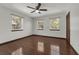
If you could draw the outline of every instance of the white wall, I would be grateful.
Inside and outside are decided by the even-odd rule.
[[[40,17],[38,18],[42,18],[40,19],[44,20],[44,30],[37,30],[36,27],[36,21],[39,19],[35,18],[33,21],[33,34],[40,35],[48,36],[57,37],[66,38],[66,15],[65,14],[67,13],[64,12],[60,12],[62,13],[58,13],[46,16]],[[49,28],[49,22],[50,20],[49,19],[50,17],[55,18],[55,17],[59,17],[60,19],[60,31],[50,31]]]
[[[14,12],[8,9],[4,8],[0,6],[0,43],[3,43],[9,41],[14,40],[18,38],[24,37],[32,34],[32,23],[31,18],[30,18],[23,14],[16,12]],[[13,14],[11,13],[24,17],[24,21],[23,26],[24,24],[23,29],[24,27],[23,31],[19,31],[13,32],[11,30],[11,24],[12,26],[11,22],[12,20],[11,19],[11,15],[9,14]]]
[[[78,53],[79,55],[79,7],[78,6],[76,7],[72,7],[71,10],[70,23],[71,29],[71,33],[70,42],[71,44]]]

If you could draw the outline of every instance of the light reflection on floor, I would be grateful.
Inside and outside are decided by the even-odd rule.
[[[60,54],[60,50],[59,46],[54,45],[50,45],[51,49],[51,55],[59,55]]]
[[[38,42],[38,46],[37,51],[40,52],[44,52],[44,43],[42,42]]]
[[[23,55],[23,53],[22,48],[18,48],[18,49],[12,52],[12,55]]]
[[[60,53],[60,47],[57,45],[51,45],[53,44],[49,45],[50,49],[49,47],[50,51],[50,54],[53,55],[59,55]],[[44,53],[45,51],[44,52],[45,47],[44,46],[44,42],[38,41],[37,50],[39,52],[40,52]]]

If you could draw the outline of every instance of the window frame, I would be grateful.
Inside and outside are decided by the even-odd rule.
[[[60,31],[60,17],[51,17],[53,18],[49,18],[49,23],[50,21],[49,26],[49,30],[52,31]],[[51,26],[53,20],[54,21],[57,19],[59,19],[59,28],[52,28],[52,24]]]
[[[24,20],[24,17],[18,16],[19,15],[11,14],[11,21],[14,21],[16,19],[12,17],[18,17],[20,21],[19,26],[21,27],[17,29],[13,28],[13,23],[10,24],[12,25],[12,29],[11,30],[13,33],[14,31],[23,31],[23,20]],[[14,19],[14,20],[13,19]],[[16,25],[15,25],[16,26]]]
[[[39,30],[43,30],[44,28],[44,21],[43,19],[40,19],[36,21],[36,29]],[[38,23],[38,22],[42,22],[42,24],[39,24]],[[43,28],[40,27],[40,26],[41,25],[43,26]]]

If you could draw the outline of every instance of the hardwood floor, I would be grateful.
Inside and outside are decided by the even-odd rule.
[[[6,44],[0,45],[0,54],[3,55],[10,55],[15,54],[20,55],[18,54],[29,55],[76,55],[76,52],[72,49],[70,45],[68,45],[67,41],[65,39],[57,38],[47,37],[41,36],[33,35],[22,39],[11,42]]]

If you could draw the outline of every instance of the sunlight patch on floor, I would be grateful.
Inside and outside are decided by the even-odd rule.
[[[38,52],[44,52],[44,43],[42,42],[38,42],[38,49],[37,47]]]
[[[22,48],[20,48],[12,52],[12,55],[23,55]]]
[[[54,45],[50,45],[51,49],[51,55],[59,55],[60,54],[60,50],[59,46]]]

